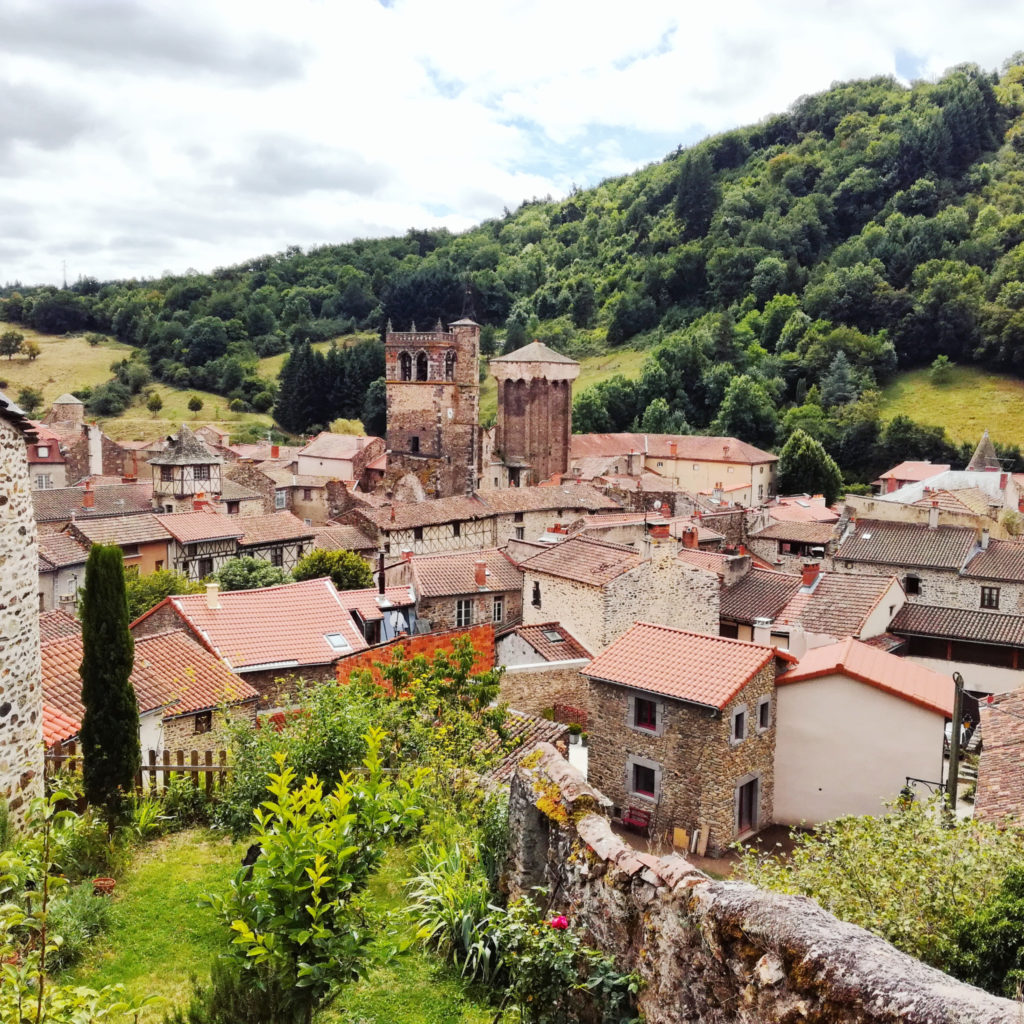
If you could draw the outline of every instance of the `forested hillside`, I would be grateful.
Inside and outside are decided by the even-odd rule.
[[[256,376],[257,357],[298,347],[282,373],[277,419],[296,432],[338,416],[361,415],[366,394],[379,427],[381,352],[375,341],[319,357],[305,343],[356,331],[380,332],[389,318],[399,330],[469,314],[485,325],[484,349],[517,347],[534,335],[573,355],[625,344],[652,349],[640,380],[614,379],[577,396],[576,429],[711,430],[775,447],[798,426],[822,441],[850,479],[868,479],[887,450],[905,457],[956,457],[939,432],[918,429],[900,419],[881,435],[876,388],[898,369],[931,364],[938,356],[1024,376],[1024,56],[1016,56],[997,74],[962,65],[937,81],[906,88],[888,77],[838,85],[758,124],[711,138],[637,172],[555,201],[535,200],[458,236],[441,229],[302,251],[296,248],[207,274],[104,283],[85,278],[66,290],[9,286],[0,292],[0,318],[52,332],[103,330],[137,347],[157,379],[220,392],[240,404],[267,408],[275,399],[275,383]]]

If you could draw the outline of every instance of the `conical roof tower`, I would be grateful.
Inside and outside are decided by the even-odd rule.
[[[1000,471],[1002,467],[987,429],[983,434],[967,467],[967,471]]]

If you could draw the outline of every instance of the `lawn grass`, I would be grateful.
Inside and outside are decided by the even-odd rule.
[[[603,354],[580,358],[581,369],[580,376],[573,384],[573,394],[578,395],[584,390],[617,375],[632,379],[640,377],[643,366],[650,354],[650,349],[637,350],[624,348],[612,350]],[[497,382],[489,373],[481,385],[480,400],[480,414],[481,422],[497,415]]]
[[[950,383],[938,386],[931,383],[928,369],[913,370],[901,374],[882,391],[882,416],[885,421],[901,413],[923,424],[944,427],[952,440],[976,443],[986,428],[994,440],[1006,443],[1020,443],[1024,438],[1024,381],[1012,377],[991,373],[975,367],[956,366],[952,371]]]
[[[62,981],[98,988],[110,984],[123,984],[131,997],[160,996],[163,1003],[146,1009],[143,1021],[158,1022],[169,1007],[186,999],[190,990],[190,975],[206,977],[212,959],[224,946],[224,927],[209,909],[198,907],[197,900],[203,893],[223,888],[238,868],[246,846],[202,830],[188,830],[149,842],[137,852],[135,860],[118,885],[113,926],[97,940],[94,951],[85,961],[62,977]]]

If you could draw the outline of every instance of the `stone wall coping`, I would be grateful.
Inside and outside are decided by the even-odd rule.
[[[526,771],[538,781],[546,780],[554,785],[560,802],[571,811],[574,804],[582,798],[586,798],[601,807],[610,808],[613,804],[604,794],[590,786],[582,774],[564,758],[554,746],[547,742],[539,742],[521,763],[520,771]]]

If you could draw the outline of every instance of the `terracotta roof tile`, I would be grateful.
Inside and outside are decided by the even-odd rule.
[[[172,536],[154,514],[141,514],[127,517],[111,517],[74,523],[71,529],[91,544],[129,544],[168,540]]]
[[[223,478],[221,485],[220,498],[225,501],[262,500],[262,495],[257,491],[245,486],[230,478]]]
[[[800,587],[775,617],[775,621],[784,624],[800,624],[806,632],[838,637],[857,636],[865,626],[868,618],[893,584],[897,582],[895,577],[890,577],[822,572],[813,588]]]
[[[315,548],[327,550],[342,550],[361,551],[376,550],[376,543],[355,526],[334,525],[313,528]]]
[[[894,480],[906,482],[920,482],[950,469],[950,464],[934,464],[927,461],[905,461],[880,475],[881,480]]]
[[[409,566],[417,593],[420,597],[452,596],[487,591],[501,592],[522,590],[523,574],[500,550],[492,548],[478,551],[458,551],[435,555],[414,555]],[[479,560],[486,563],[486,583],[481,587],[475,582],[476,564]]]
[[[569,483],[558,486],[539,486],[480,490],[477,495],[491,513],[500,513],[535,511],[576,511],[581,510],[594,511],[607,510],[622,511],[619,504],[596,489],[586,484]]]
[[[582,670],[586,676],[707,706],[722,709],[760,669],[777,657],[790,661],[796,660],[775,648],[722,637],[700,634],[639,621]]]
[[[644,560],[641,555],[631,548],[583,537],[572,537],[526,559],[521,565],[524,572],[545,574],[573,580],[594,586],[602,586],[626,572],[639,566]]]
[[[351,612],[357,612],[364,621],[382,620],[384,608],[409,608],[416,602],[414,596],[408,584],[385,587],[384,604],[380,600],[379,590],[375,588],[365,588],[338,592],[338,601]]]
[[[936,504],[941,510],[964,514],[987,514],[991,511],[993,503],[988,494],[979,488],[972,487],[953,490],[943,489],[927,490],[923,496],[912,503],[915,507],[929,508]]]
[[[39,621],[40,639],[41,643],[81,634],[81,626],[77,619],[62,609],[56,609],[40,614]]]
[[[85,490],[79,487],[36,489],[31,492],[37,522],[48,522],[108,516],[122,516],[152,512],[152,484],[113,484],[93,487],[94,507],[88,508],[83,506]]]
[[[805,654],[796,665],[778,677],[775,683],[779,686],[809,681],[833,674],[844,675],[944,716],[951,716],[953,709],[953,685],[950,677],[880,650],[850,637],[836,643],[812,649]]]
[[[812,522],[835,523],[840,517],[840,513],[824,504],[824,498],[820,496],[799,495],[780,498],[771,502],[765,509],[772,520],[776,522]]]
[[[801,576],[753,567],[735,584],[722,588],[720,602],[720,617],[725,620],[751,624],[755,618],[764,617],[774,619],[801,586]]]
[[[39,534],[38,539],[38,549],[41,565],[41,571],[49,571],[54,568],[59,568],[74,565],[84,565],[88,557],[88,548],[66,532],[50,534]],[[44,561],[49,564],[43,569],[42,565]]]
[[[314,537],[313,529],[288,511],[279,511],[266,515],[241,517],[238,521],[244,532],[238,544],[246,547],[272,543],[310,539]]]
[[[481,750],[485,753],[492,750],[508,749],[512,744],[516,747],[487,773],[488,777],[497,781],[506,781],[511,777],[522,760],[542,741],[553,745],[568,742],[569,728],[563,723],[551,721],[510,709],[507,714],[503,726],[503,737],[494,734]]]
[[[529,362],[552,363],[579,365],[577,361],[554,350],[538,340],[534,341],[512,352],[499,356],[492,357],[489,363],[514,362]]]
[[[370,443],[376,439],[372,437],[337,434],[329,432],[322,432],[304,447],[299,450],[299,455],[317,458],[343,460],[347,461],[352,459]]]
[[[535,649],[543,660],[551,662],[592,658],[592,654],[558,622],[517,626],[513,632]]]
[[[396,502],[386,506],[373,507],[365,506],[355,511],[383,530],[402,530],[422,526],[484,518],[491,514],[486,505],[475,497],[452,496],[423,502]]]
[[[890,625],[890,631],[899,635],[914,635],[963,640],[1007,646],[1024,647],[1024,616],[977,610],[969,610],[926,605],[908,602],[897,614]]]
[[[904,567],[960,569],[975,544],[975,531],[970,528],[941,526],[933,529],[924,524],[890,522],[864,519],[856,522],[854,532],[845,538],[835,554],[835,560],[861,562]]]
[[[1009,818],[1020,822],[1024,817],[1024,689],[994,696],[990,704],[982,702],[980,706],[980,726],[984,739],[979,758],[977,789],[974,813],[976,819],[999,824]]]
[[[992,540],[986,550],[980,550],[965,566],[962,575],[969,578],[990,579],[1011,582],[1024,582],[1024,542]]]
[[[756,533],[750,535],[754,539],[775,539],[821,545],[825,545],[832,539],[833,531],[833,523],[825,522],[788,521],[773,523]]]
[[[73,718],[66,714],[57,707],[44,699],[42,710],[42,725],[44,742],[48,748],[74,738],[79,732],[81,723],[80,718]]]
[[[248,520],[241,517],[222,514],[209,509],[192,512],[162,514],[154,516],[178,542],[187,543],[209,540],[233,538],[241,538],[246,530],[242,524]]]
[[[332,663],[341,655],[367,646],[346,605],[328,579],[319,579],[247,591],[222,592],[218,595],[219,609],[209,609],[205,594],[173,596],[167,600],[217,654],[235,671],[251,670],[259,666],[299,667]],[[327,640],[328,635],[340,637],[337,647]]]
[[[757,464],[777,461],[777,456],[735,438],[691,435],[627,433],[573,434],[571,440],[571,458],[622,455],[634,451],[660,457],[669,457],[671,443],[676,443],[676,458],[683,460],[727,462],[746,464]]]
[[[272,447],[277,447],[278,451],[277,458],[286,460],[295,459],[302,446],[272,446],[269,442],[249,443],[239,443],[228,446],[240,458],[259,462],[273,457]]]

